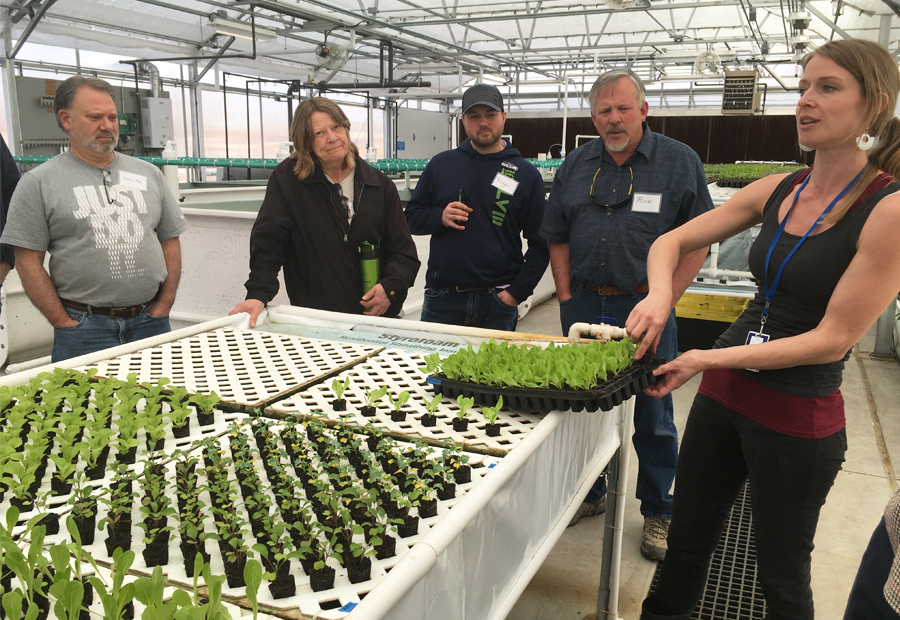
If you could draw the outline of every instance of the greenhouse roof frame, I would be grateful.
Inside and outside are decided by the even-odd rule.
[[[385,74],[411,85],[404,89],[384,88],[378,93],[419,98],[453,92],[481,80],[507,87],[510,95],[545,89],[547,83],[583,85],[610,67],[630,66],[649,83],[683,77],[686,83],[696,78],[698,65],[710,78],[723,68],[764,67],[777,88],[794,88],[797,60],[806,52],[831,39],[854,36],[879,41],[897,56],[900,31],[897,3],[892,0],[810,0],[605,0],[605,4],[590,4],[577,0],[502,0],[486,5],[466,0],[179,0],[15,0],[2,11],[8,56],[26,40],[36,43],[121,54],[124,60],[196,57],[206,66],[232,37],[217,31],[216,22],[226,21],[245,29],[252,14],[257,29],[274,32],[274,40],[255,40],[238,35],[217,65],[223,71],[312,83],[385,83]],[[337,69],[316,50],[319,45],[337,51],[340,45],[349,48],[349,60]],[[393,66],[385,68],[384,46],[390,41]],[[437,76],[428,87],[415,86],[425,76]]]

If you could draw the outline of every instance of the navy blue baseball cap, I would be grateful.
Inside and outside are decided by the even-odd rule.
[[[486,84],[477,84],[466,90],[463,96],[462,103],[462,113],[465,114],[469,109],[475,105],[485,105],[497,111],[503,112],[503,103],[502,96],[499,90],[494,86]]]

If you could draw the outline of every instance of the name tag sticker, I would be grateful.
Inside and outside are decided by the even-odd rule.
[[[509,195],[514,195],[515,192],[519,185],[519,182],[500,173],[497,173],[491,185]]]
[[[126,172],[127,171],[119,171],[119,184],[126,187],[137,189],[143,191],[147,191],[147,181],[146,176],[138,174]]]
[[[661,203],[661,194],[645,194],[635,193],[632,202],[632,212],[656,213],[660,213]]]

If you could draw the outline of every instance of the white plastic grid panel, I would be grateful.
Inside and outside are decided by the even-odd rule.
[[[215,391],[225,403],[249,407],[258,407],[282,394],[317,380],[323,376],[353,364],[380,350],[376,347],[296,337],[250,330],[223,328],[199,334],[97,363],[89,367],[97,368],[99,375],[115,377],[125,381],[130,373],[137,373],[139,383],[155,382],[161,377],[167,377],[173,385],[183,387],[193,392],[208,393]]]
[[[479,405],[470,408],[468,429],[463,432],[453,431],[452,422],[459,409],[455,401],[445,397],[435,413],[437,420],[435,426],[425,427],[419,419],[426,414],[425,400],[430,401],[435,395],[430,385],[426,383],[427,374],[421,369],[425,364],[422,354],[396,349],[388,349],[341,373],[337,378],[342,381],[349,375],[351,382],[343,397],[347,400],[347,412],[334,412],[331,402],[336,398],[330,387],[331,381],[294,394],[269,406],[266,410],[277,415],[308,414],[317,410],[323,411],[332,419],[344,418],[353,423],[364,425],[369,421],[375,421],[380,427],[408,435],[439,440],[449,439],[469,446],[479,446],[507,452],[516,446],[541,419],[541,415],[516,412],[504,407],[498,414],[496,422],[502,426],[498,437],[487,437],[484,428],[486,424]],[[378,405],[375,417],[364,417],[359,411],[365,404],[365,387],[376,388],[387,385],[388,393]],[[389,399],[403,391],[410,392],[410,398],[402,410],[407,412],[404,422],[391,421],[392,406]]]
[[[218,409],[213,409],[213,424],[201,425],[193,414],[189,420],[189,435],[183,438],[175,438],[168,427],[164,447],[160,452],[169,455],[177,450],[190,451],[193,443],[210,436],[218,436],[224,434],[231,423],[245,419],[245,415],[237,412],[224,412]],[[72,493],[50,496],[44,511],[56,514],[63,515],[60,522],[61,531],[65,532],[64,517],[71,511],[68,502]],[[142,471],[142,462],[148,455],[145,429],[140,429],[137,434],[138,444],[135,462],[127,467],[133,471]],[[106,488],[112,483],[113,473],[109,468],[116,463],[115,451],[111,449],[106,461],[106,469],[103,478],[85,482],[90,486]],[[51,481],[57,470],[55,464],[49,460],[37,494],[38,497],[51,492]],[[0,502],[0,514],[5,514],[11,505],[10,500],[15,496],[7,490]],[[37,507],[26,511],[20,511],[20,521],[23,522],[38,513]],[[77,472],[83,471],[86,465],[80,458]],[[54,444],[52,453],[56,454],[58,447]],[[164,411],[168,411],[168,404],[163,404]],[[114,421],[111,428],[115,431],[117,427]]]
[[[260,607],[283,617],[296,617],[313,619],[335,620],[345,617],[350,610],[340,610],[349,603],[357,603],[382,580],[412,547],[499,461],[495,458],[482,456],[470,459],[471,481],[457,486],[455,498],[448,500],[437,500],[437,516],[419,519],[417,535],[404,538],[394,533],[396,541],[395,556],[384,560],[372,557],[371,579],[357,584],[350,583],[346,570],[334,559],[327,560],[327,564],[336,570],[334,588],[314,593],[309,584],[309,579],[296,559],[291,560],[297,591],[294,597],[278,599],[272,597],[264,580],[257,594]],[[169,517],[169,524],[176,527],[169,538],[169,563],[161,569],[169,583],[187,589],[192,588],[193,580],[185,574],[176,517]],[[130,573],[149,576],[153,570],[147,566],[142,554],[144,533],[137,525],[141,521],[140,498],[132,506],[132,549],[136,554]],[[84,547],[101,566],[111,564],[105,545],[106,530],[96,532],[94,542]],[[224,564],[217,544],[209,539],[204,547],[210,555],[211,574],[224,575]],[[176,462],[170,461],[166,466],[166,478],[169,483],[165,492],[173,507],[177,507],[174,470]],[[224,596],[244,607],[249,605],[243,587],[231,588],[225,581],[222,591]],[[215,533],[216,529],[208,507],[213,503],[207,490],[200,493],[200,499],[207,507],[204,511],[204,532]],[[69,542],[64,522],[60,520],[60,533],[46,536],[45,543],[49,545]],[[268,489],[268,477],[259,459],[254,459],[254,465],[258,476]],[[242,512],[245,520],[249,518],[239,492],[235,510]],[[192,442],[207,436],[198,432],[192,432],[190,437],[180,441]],[[248,526],[245,541],[248,547],[257,542]],[[224,436],[218,441],[227,456],[232,456]],[[256,453],[256,446],[248,426],[244,427],[250,441],[251,449]],[[229,470],[229,479],[234,480],[236,476],[233,465]],[[232,414],[231,420],[249,419],[239,414]],[[98,523],[106,508],[99,505]],[[197,455],[201,460],[197,468],[203,467],[202,452],[197,451]],[[217,419],[216,430],[225,431]],[[142,472],[143,465],[140,461],[135,467]],[[140,494],[140,485],[135,483],[134,490]],[[279,425],[272,428],[276,434],[281,430]],[[287,473],[293,477],[293,470],[288,466]],[[108,479],[102,482],[107,486],[112,482]],[[251,556],[259,559],[255,551]],[[197,583],[204,584],[201,577]],[[418,515],[414,507],[412,514]],[[201,475],[200,484],[205,482]]]

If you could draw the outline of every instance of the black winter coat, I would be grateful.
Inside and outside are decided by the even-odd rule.
[[[278,273],[283,266],[286,289],[292,305],[355,314],[363,313],[361,276],[358,248],[366,240],[381,247],[381,283],[392,304],[384,316],[397,316],[410,288],[413,284],[420,264],[403,212],[396,185],[357,156],[354,174],[354,216],[348,228],[338,185],[330,183],[318,165],[307,179],[299,180],[293,171],[295,160],[290,157],[276,167],[267,185],[266,195],[251,233],[250,246],[250,276],[245,285],[248,299],[256,299],[267,303],[279,292]]]

